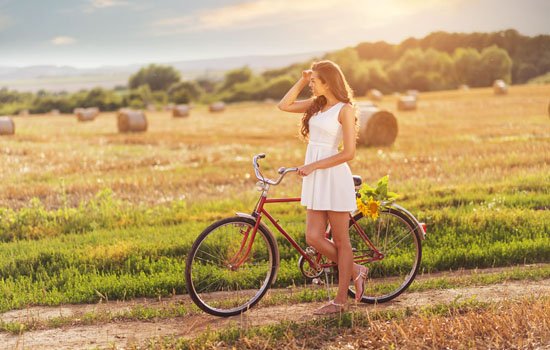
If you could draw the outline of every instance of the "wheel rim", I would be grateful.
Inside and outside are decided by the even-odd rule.
[[[206,311],[223,314],[237,313],[253,305],[263,294],[271,281],[273,255],[269,245],[262,232],[258,230],[248,257],[244,262],[238,264],[246,254],[246,243],[243,249],[243,239],[248,231],[248,243],[254,225],[244,222],[231,222],[216,227],[202,240],[192,256],[190,274],[190,284],[198,300],[199,305],[205,307]]]
[[[369,302],[384,302],[397,296],[409,286],[416,274],[420,260],[420,242],[411,225],[401,216],[387,210],[380,212],[380,216],[376,221],[363,217],[356,219],[359,225],[379,251],[385,257],[365,264],[369,269],[368,279],[365,289],[363,300]],[[350,232],[352,247],[357,250],[354,255],[368,256],[372,258],[375,254],[365,242],[361,240],[356,228],[352,226]],[[354,286],[349,290],[354,295]]]

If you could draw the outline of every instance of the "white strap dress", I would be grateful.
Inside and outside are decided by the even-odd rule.
[[[349,212],[356,210],[356,199],[354,185],[351,170],[346,162],[333,167],[316,170],[303,178],[301,197],[301,204],[312,210],[334,211]],[[342,126],[338,120],[339,113],[345,103],[339,102],[323,112],[319,112],[309,119],[309,141],[306,152],[305,159],[305,165],[329,157],[338,153],[338,147],[343,139]]]

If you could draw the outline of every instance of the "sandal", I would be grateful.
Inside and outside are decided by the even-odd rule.
[[[315,315],[327,315],[345,312],[347,308],[345,304],[339,304],[331,300],[329,303],[317,309],[312,313]]]
[[[365,289],[365,285],[367,280],[368,274],[369,269],[365,266],[360,265],[359,270],[359,272],[357,276],[354,280],[355,290],[355,301],[359,303],[362,299]]]

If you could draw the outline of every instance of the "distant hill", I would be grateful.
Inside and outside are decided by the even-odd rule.
[[[76,91],[82,89],[87,89],[97,86],[108,88],[112,88],[118,85],[126,85],[129,76],[137,71],[146,64],[130,64],[123,66],[106,66],[94,68],[77,68],[69,66],[60,66],[46,65],[22,67],[0,67],[0,86],[21,91],[37,91],[41,89],[52,91]],[[225,71],[239,67],[248,66],[253,70],[259,72],[268,69],[280,68],[296,62],[307,60],[325,53],[322,52],[311,52],[306,53],[283,55],[256,55],[171,62],[161,63],[172,66],[180,71],[185,79],[193,79],[204,75],[212,79],[221,79]]]

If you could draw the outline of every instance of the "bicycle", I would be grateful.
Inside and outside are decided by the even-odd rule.
[[[288,172],[296,172],[297,168],[278,168],[279,178],[275,180],[263,177],[257,160],[265,158],[265,153],[253,156],[253,166],[261,194],[252,214],[238,213],[234,216],[214,222],[201,233],[193,244],[186,260],[185,274],[187,291],[195,304],[209,314],[226,317],[236,315],[246,311],[259,302],[276,279],[280,258],[277,243],[272,233],[262,220],[264,215],[284,237],[300,254],[298,263],[302,275],[311,281],[337,265],[333,262],[327,261],[310,246],[303,250],[265,208],[265,204],[299,202],[301,198],[268,198],[269,187],[278,185]],[[426,227],[404,208],[394,203],[382,203],[377,221],[365,217],[359,212],[350,213],[350,235],[355,263],[369,265],[369,279],[362,300],[367,303],[382,303],[394,299],[408,288],[418,272],[422,254],[421,241],[425,239]],[[353,176],[356,190],[362,185],[361,176]],[[350,286],[349,295],[355,297],[354,287]],[[326,236],[330,238],[330,225],[327,225]]]

